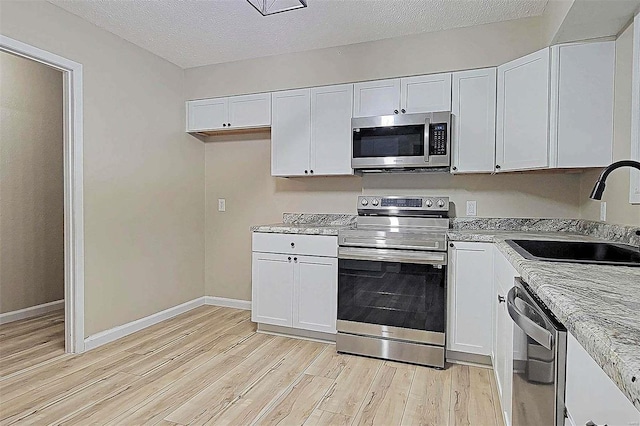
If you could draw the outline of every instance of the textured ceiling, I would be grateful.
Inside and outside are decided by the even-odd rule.
[[[159,1],[137,0],[49,0],[54,4],[95,24],[139,46],[184,68],[362,42],[413,34],[541,15],[547,2],[540,0],[308,0],[308,8],[262,17],[246,0],[163,0]]]

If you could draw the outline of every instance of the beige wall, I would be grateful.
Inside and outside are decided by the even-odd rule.
[[[633,25],[630,25],[621,35],[616,42],[616,60],[614,122],[614,160],[629,159],[631,151],[631,110],[632,74]],[[640,226],[640,204],[633,205],[629,203],[630,182],[629,169],[618,169],[611,174],[607,180],[603,201],[607,203],[607,222],[636,226]],[[599,175],[601,170],[595,170],[583,174],[581,181],[581,214],[584,219],[599,220],[600,216],[600,202],[588,199],[590,192]]]
[[[62,73],[39,63],[9,54],[0,51],[0,314],[63,299],[64,295],[63,175],[63,86]]]
[[[149,315],[203,295],[204,254],[204,145],[184,133],[184,71],[174,65],[47,2],[4,2],[0,3],[0,28],[3,34],[81,63],[84,71],[84,192],[85,238],[85,334],[90,335]]]

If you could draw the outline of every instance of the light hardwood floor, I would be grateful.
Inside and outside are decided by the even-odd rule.
[[[334,345],[256,333],[248,311],[204,306],[81,355],[63,354],[62,313],[0,326],[0,425],[19,424],[134,425],[138,424],[181,425],[193,424],[268,425],[344,425],[357,424],[380,425],[416,424],[433,425],[502,425],[492,370],[451,364],[443,371],[428,368],[336,353]]]

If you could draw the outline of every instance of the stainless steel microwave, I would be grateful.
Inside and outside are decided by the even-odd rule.
[[[408,114],[356,118],[352,118],[352,169],[366,171],[400,169],[450,168],[450,128],[451,112],[434,112],[432,113]]]

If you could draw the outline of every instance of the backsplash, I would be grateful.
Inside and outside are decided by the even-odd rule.
[[[328,226],[346,226],[355,224],[357,216],[350,214],[320,214],[298,213],[283,213],[283,223],[288,224],[312,224]]]

